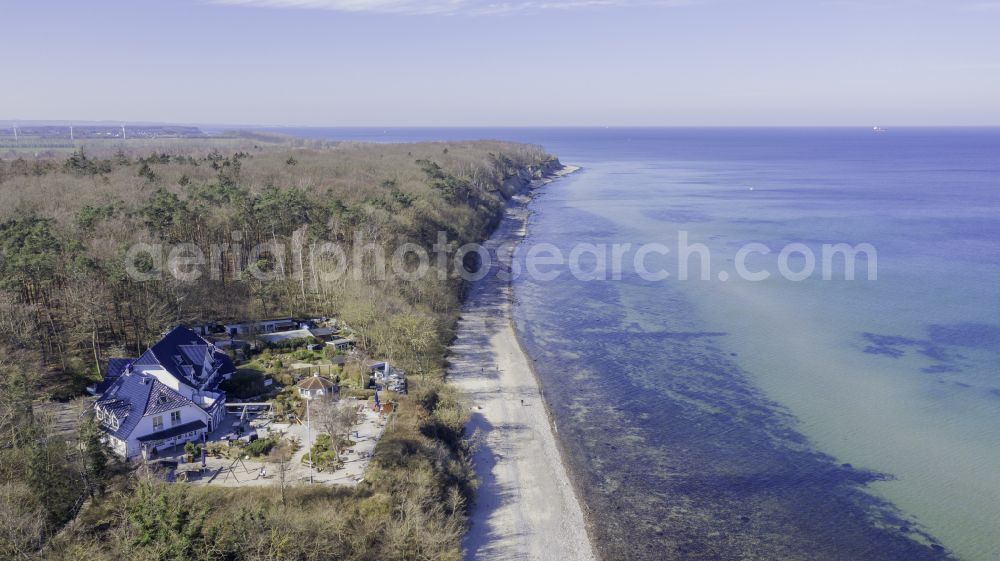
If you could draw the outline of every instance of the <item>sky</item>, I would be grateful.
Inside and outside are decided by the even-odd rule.
[[[0,0],[0,37],[5,45],[0,84],[0,120],[73,120],[305,126],[801,126],[1000,125],[1000,0],[168,0]]]

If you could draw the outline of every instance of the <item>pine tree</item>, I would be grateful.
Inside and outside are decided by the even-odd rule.
[[[101,431],[92,415],[82,422],[78,431],[78,437],[82,466],[82,474],[87,492],[92,496],[104,492],[106,480],[110,471],[110,460],[106,444],[102,438]]]

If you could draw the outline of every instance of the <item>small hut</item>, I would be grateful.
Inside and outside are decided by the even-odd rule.
[[[335,382],[327,378],[319,376],[319,374],[314,374],[313,376],[304,378],[296,384],[300,395],[305,399],[311,400],[320,398],[329,399],[338,393],[339,390]]]

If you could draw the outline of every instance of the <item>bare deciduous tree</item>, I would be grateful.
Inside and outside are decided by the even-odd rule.
[[[349,438],[351,430],[358,423],[359,417],[356,402],[342,401],[332,401],[334,402],[319,403],[315,408],[314,418],[320,430],[330,435],[333,447],[338,459],[342,441]]]
[[[20,483],[0,483],[0,556],[4,559],[15,559],[32,560],[36,558],[34,554],[39,548],[45,535],[45,512],[28,486]]]

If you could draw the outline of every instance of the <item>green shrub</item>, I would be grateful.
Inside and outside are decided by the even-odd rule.
[[[318,435],[310,451],[303,455],[302,462],[307,463],[315,458],[314,463],[315,467],[320,468],[338,467],[339,463],[336,452],[332,446],[332,440],[330,435],[324,433]]]
[[[244,452],[252,457],[257,457],[267,455],[274,448],[278,441],[278,437],[273,436],[266,438],[260,438],[250,443],[244,448]]]
[[[193,442],[187,442],[184,446],[184,450],[186,454],[194,456],[200,455],[201,450],[201,446]]]

